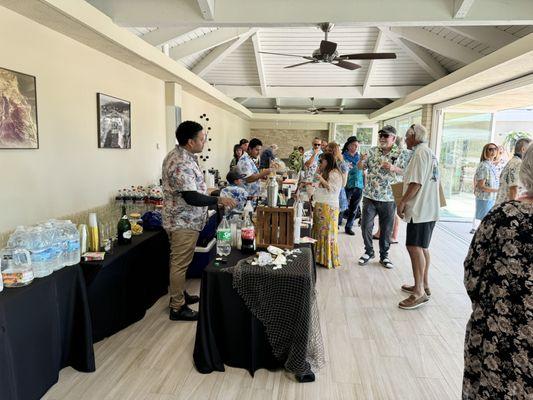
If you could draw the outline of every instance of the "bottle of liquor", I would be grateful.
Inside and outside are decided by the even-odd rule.
[[[117,227],[118,245],[126,244],[130,244],[132,236],[131,225],[128,218],[126,211],[126,207],[123,205],[122,210],[123,217],[119,221]]]
[[[244,222],[241,231],[241,238],[242,242],[241,247],[241,251],[244,253],[251,254],[255,253],[255,229],[250,217],[249,213],[245,213]]]

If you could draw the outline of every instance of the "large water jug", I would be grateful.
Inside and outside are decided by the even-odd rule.
[[[50,275],[53,271],[53,263],[52,258],[53,254],[50,237],[41,226],[28,228],[25,238],[26,243],[24,247],[30,251],[31,261],[35,277],[40,278]]]
[[[66,255],[67,253],[66,261],[66,265],[74,265],[80,262],[81,257],[80,250],[80,236],[78,231],[75,225],[69,220],[63,222],[64,223],[63,227],[66,239],[67,239],[67,248]]]
[[[32,270],[30,253],[26,250],[21,248],[14,248],[6,247],[0,251],[0,267],[2,279],[6,288],[19,287],[28,285],[33,281],[34,277],[33,268]]]

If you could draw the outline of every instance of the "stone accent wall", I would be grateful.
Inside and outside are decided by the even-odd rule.
[[[277,154],[280,159],[287,159],[295,146],[303,146],[306,151],[310,149],[313,140],[316,136],[322,139],[328,140],[328,130],[309,130],[287,129],[273,129],[269,130],[261,129],[251,129],[250,138],[258,138],[263,142],[264,148],[272,144],[277,144],[279,147]]]

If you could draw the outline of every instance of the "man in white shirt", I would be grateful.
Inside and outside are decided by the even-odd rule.
[[[408,130],[406,134],[406,143],[409,149],[413,149],[413,154],[404,174],[404,185],[403,196],[397,207],[397,214],[407,222],[406,246],[410,256],[415,283],[414,286],[404,285],[400,288],[411,295],[398,304],[401,309],[414,309],[423,305],[428,301],[431,294],[428,282],[428,273],[430,262],[430,255],[428,249],[435,224],[439,217],[440,202],[439,197],[439,176],[437,159],[427,144],[427,131],[422,125],[414,124]]]

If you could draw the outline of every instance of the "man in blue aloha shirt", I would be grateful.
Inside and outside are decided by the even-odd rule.
[[[359,148],[359,143],[356,136],[350,136],[347,140],[343,148],[343,156],[344,160],[349,166],[347,181],[345,188],[347,199],[349,203],[348,209],[344,213],[339,216],[339,227],[342,223],[343,216],[347,218],[345,229],[346,234],[354,236],[355,234],[352,228],[355,220],[360,216],[360,203],[362,196],[364,182],[363,171],[356,167],[360,159]]]
[[[262,142],[258,139],[254,137],[249,143],[247,152],[242,155],[237,164],[237,172],[241,175],[243,175],[245,180],[244,187],[248,193],[249,196],[258,197],[261,191],[260,180],[270,174],[271,169],[265,169],[261,173],[253,160],[258,157],[262,149]]]
[[[231,198],[236,201],[237,205],[235,208],[235,211],[243,211],[248,197],[248,192],[244,189],[243,184],[243,176],[238,173],[234,171],[231,171],[227,174],[226,179],[228,183],[228,186],[222,189],[219,196],[224,197]]]
[[[395,143],[396,137],[396,129],[391,126],[384,126],[379,132],[379,145],[369,149],[368,154],[362,155],[357,168],[366,171],[366,178],[363,193],[363,209],[361,221],[361,229],[366,252],[358,260],[359,265],[364,265],[374,258],[373,240],[372,235],[375,217],[378,216],[380,231],[379,245],[380,253],[380,264],[386,268],[393,268],[394,264],[389,258],[390,241],[396,209],[394,198],[391,185],[400,181],[401,175],[397,167],[402,151]]]

